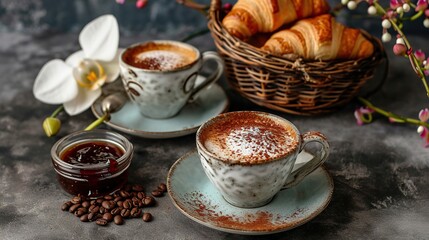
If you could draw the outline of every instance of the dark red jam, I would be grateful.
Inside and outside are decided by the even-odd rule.
[[[64,190],[71,194],[75,195],[79,194],[93,198],[105,195],[113,192],[119,189],[126,184],[128,177],[128,171],[127,169],[129,162],[125,164],[126,166],[118,164],[117,160],[125,153],[124,149],[113,143],[102,141],[95,141],[93,142],[86,142],[74,144],[64,149],[59,155],[61,160],[76,167],[77,175],[73,174],[73,178],[58,174],[59,181]]]

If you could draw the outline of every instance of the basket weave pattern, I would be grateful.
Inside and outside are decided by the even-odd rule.
[[[232,36],[223,26],[220,18],[221,0],[211,0],[210,19],[208,25],[219,53],[225,60],[226,76],[232,88],[251,101],[261,106],[295,115],[315,115],[333,111],[346,104],[357,95],[360,89],[374,74],[374,70],[385,56],[384,50],[379,40],[364,32],[366,37],[374,44],[374,53],[370,58],[355,60],[336,60],[326,61],[297,59],[293,60],[264,53],[259,49]]]

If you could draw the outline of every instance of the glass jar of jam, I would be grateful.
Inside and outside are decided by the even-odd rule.
[[[89,131],[79,131],[66,136],[55,143],[51,150],[52,163],[57,174],[58,180],[62,188],[67,192],[73,195],[80,195],[94,198],[115,192],[125,185],[128,179],[128,171],[133,155],[133,145],[123,136],[117,133],[106,130],[93,130]]]

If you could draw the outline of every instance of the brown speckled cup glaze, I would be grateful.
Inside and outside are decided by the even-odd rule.
[[[280,190],[292,187],[297,184],[306,176],[318,168],[327,158],[329,154],[329,145],[325,136],[318,132],[309,132],[301,134],[294,124],[285,119],[268,113],[248,111],[241,111],[222,114],[213,118],[202,125],[197,132],[196,139],[198,153],[205,173],[227,202],[238,207],[251,208],[263,206],[268,203]],[[320,143],[320,151],[309,161],[292,172],[298,155],[309,142]]]

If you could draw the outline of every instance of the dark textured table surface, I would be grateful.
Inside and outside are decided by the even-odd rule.
[[[37,73],[45,62],[55,57],[63,59],[78,49],[77,34],[67,33],[33,35],[4,30],[0,35],[0,233],[0,239],[429,239],[429,149],[422,147],[422,141],[416,132],[416,126],[389,123],[385,118],[377,117],[373,123],[363,126],[358,126],[352,114],[357,102],[351,103],[335,113],[314,117],[302,117],[285,114],[258,107],[245,100],[230,89],[223,78],[221,83],[231,101],[230,111],[251,109],[275,113],[292,121],[303,131],[318,130],[326,134],[332,147],[330,156],[325,165],[333,178],[335,186],[333,197],[328,207],[318,216],[304,225],[282,233],[256,237],[227,234],[201,225],[187,218],[174,207],[168,196],[159,199],[158,206],[151,211],[155,217],[153,222],[145,223],[140,220],[127,221],[125,226],[101,227],[80,222],[76,217],[60,210],[61,204],[70,198],[58,185],[50,159],[50,149],[55,141],[69,133],[82,129],[95,119],[89,110],[77,116],[71,117],[61,114],[62,128],[58,136],[48,138],[44,134],[40,124],[56,107],[37,102],[32,93],[32,86]],[[130,170],[129,181],[142,184],[148,189],[152,189],[161,182],[165,182],[169,168],[182,155],[195,148],[195,134],[173,139],[151,140],[126,135],[135,146],[135,155]],[[389,75],[383,88],[372,97],[374,103],[406,116],[416,117],[420,109],[429,106],[429,101],[421,85],[404,59],[391,56]],[[166,37],[160,34],[132,35],[121,38],[121,47],[143,40]],[[209,35],[191,42],[202,50],[214,49]],[[427,37],[413,37],[417,45],[423,46]]]

